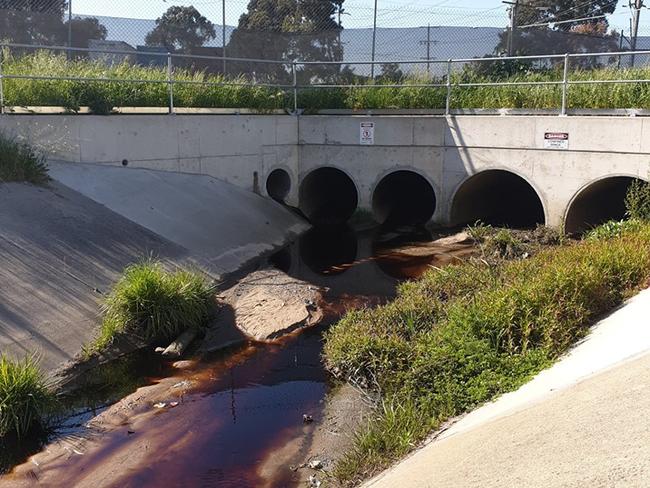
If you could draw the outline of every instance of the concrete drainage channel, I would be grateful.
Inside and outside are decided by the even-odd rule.
[[[3,243],[33,242],[18,261],[25,262],[37,255],[53,269],[69,270],[57,277],[62,302],[84,301],[83,332],[98,308],[98,293],[106,294],[122,268],[156,244],[157,256],[174,265],[194,266],[213,276],[231,274],[219,290],[220,311],[213,328],[178,361],[165,360],[148,349],[85,372],[61,397],[67,412],[52,432],[19,449],[10,443],[2,446],[1,470],[19,466],[0,477],[0,486],[29,486],[35,477],[43,484],[102,487],[107,479],[122,486],[183,484],[209,486],[297,486],[331,465],[369,408],[355,389],[334,383],[321,362],[322,332],[348,309],[377,305],[391,298],[399,281],[419,276],[430,265],[442,265],[473,250],[470,243],[431,245],[436,236],[424,227],[407,226],[399,231],[370,228],[360,231],[342,224],[357,204],[354,184],[340,192],[341,206],[322,205],[321,195],[312,201],[310,216],[333,225],[310,229],[291,212],[245,191],[204,176],[175,174],[130,168],[52,164],[51,173],[58,181],[45,190],[17,185],[6,187],[0,196],[9,213],[3,221]],[[267,188],[279,202],[287,195],[289,181],[280,171],[266,181]],[[317,173],[314,185],[325,180],[336,186],[349,182],[334,170]],[[395,196],[390,190],[382,190],[377,204],[389,219]],[[301,234],[292,244],[263,259],[272,246],[294,234]],[[44,321],[45,306],[26,309],[32,322]],[[29,276],[45,282],[35,269],[14,271],[14,281]],[[47,355],[49,368],[71,352],[63,350]],[[44,225],[58,244],[34,236]],[[70,306],[51,319],[70,320]],[[89,249],[93,249],[92,259],[72,264]],[[129,240],[123,242],[119,229],[128,229]],[[47,301],[55,298],[56,288],[48,289]],[[225,227],[233,231],[225,238],[218,229]],[[241,265],[248,274],[231,275]],[[3,303],[13,303],[17,298],[3,296]],[[18,253],[9,246],[5,258]],[[8,347],[25,347],[27,343],[16,342]],[[418,247],[418,252],[402,252],[409,247]],[[69,226],[70,222],[84,222],[82,227]],[[42,335],[53,344],[58,338]],[[408,174],[402,184],[412,183]]]
[[[621,202],[634,176],[609,175],[596,181],[595,172],[567,181],[566,191],[559,196],[548,190],[557,186],[540,177],[541,184],[516,165],[484,166],[480,140],[464,153],[462,141],[418,142],[420,128],[448,122],[433,120],[382,119],[385,125],[402,124],[409,129],[384,148],[373,149],[372,171],[361,165],[370,159],[355,152],[357,119],[344,120],[347,128],[309,117],[302,125],[326,123],[324,141],[320,130],[305,131],[296,148],[294,119],[283,118],[271,129],[258,132],[270,138],[259,148],[234,149],[238,156],[203,154],[161,162],[129,155],[119,166],[80,164],[53,164],[55,201],[68,199],[89,211],[79,215],[54,205],[40,219],[56,239],[37,241],[39,262],[57,264],[57,277],[67,284],[72,250],[77,258],[88,252],[76,240],[89,245],[106,270],[84,261],[75,272],[77,288],[48,287],[58,303],[68,303],[71,295],[107,289],[130,258],[153,248],[170,264],[191,265],[218,279],[246,266],[252,272],[222,291],[218,332],[190,351],[190,356],[202,359],[169,363],[145,355],[114,363],[96,373],[86,390],[103,392],[70,402],[71,413],[44,450],[0,480],[0,486],[30,486],[35,478],[44,484],[82,486],[120,485],[297,486],[331,465],[368,407],[354,390],[334,384],[320,361],[323,330],[348,309],[376,305],[392,297],[400,280],[417,277],[431,265],[440,266],[475,252],[467,242],[430,243],[436,238],[422,224],[450,217],[446,224],[482,222],[531,228],[538,224],[556,225],[565,211],[567,231],[578,232],[610,218],[623,218],[624,207],[598,205],[604,200]],[[63,226],[74,219],[91,229],[103,222],[108,228],[102,239],[73,239],[80,230]],[[97,309],[94,299],[86,303],[71,336],[87,331]],[[370,214],[392,232],[372,229],[360,232],[345,225]],[[218,131],[228,138],[232,131],[201,130],[200,119],[184,121],[196,125],[197,147],[207,147]],[[251,188],[286,206],[291,205],[319,226],[308,232],[304,221],[283,207],[252,193]],[[39,229],[38,224],[15,223],[5,215],[0,229]],[[444,145],[444,157],[426,162],[428,170],[418,169],[416,158],[434,154]],[[23,239],[7,238],[0,243],[15,253],[13,244],[31,241],[27,233]],[[263,261],[259,259],[298,235],[297,241]],[[0,303],[20,303],[20,288],[6,301],[0,288]],[[163,137],[155,135],[179,151],[178,134]],[[179,172],[150,171],[133,167],[146,164]],[[493,149],[503,156],[520,149],[514,142],[510,148]],[[271,122],[267,118],[241,122],[250,127]],[[68,145],[87,156],[85,141]],[[68,348],[51,357],[52,364],[71,352]],[[137,131],[119,136],[137,142],[140,122]],[[18,460],[41,448],[37,443],[29,452],[15,453]],[[185,174],[211,170],[224,182],[203,174]],[[586,151],[579,140],[572,156]],[[3,275],[37,273],[33,268]],[[256,137],[247,136],[242,144],[254,145]],[[40,270],[41,281],[47,282],[49,270]],[[68,309],[48,320],[65,319]],[[110,134],[112,118],[102,128]],[[441,175],[428,171],[441,165]],[[641,162],[631,174],[641,174]],[[58,338],[43,335],[43,343]],[[266,165],[256,166],[261,154]],[[251,305],[264,305],[249,313]],[[34,332],[29,346],[40,336]],[[452,126],[450,134],[462,133]]]
[[[168,248],[168,259],[182,257],[214,272],[248,261],[251,272],[219,292],[222,308],[215,327],[188,355],[197,359],[172,363],[146,353],[112,363],[89,374],[85,385],[66,401],[71,411],[53,435],[1,461],[7,466],[23,461],[30,454],[44,449],[0,479],[0,486],[30,486],[34,477],[44,483],[100,487],[108,477],[121,486],[151,486],[173,484],[212,486],[298,486],[330,466],[351,440],[349,435],[367,414],[369,406],[355,390],[335,383],[321,365],[322,332],[347,310],[380,304],[391,298],[399,281],[420,276],[429,266],[440,266],[475,253],[473,243],[451,239],[435,242],[437,236],[419,224],[429,220],[436,207],[435,190],[425,178],[412,171],[392,172],[381,179],[374,190],[373,211],[384,227],[359,231],[340,223],[351,217],[358,202],[357,186],[343,171],[324,167],[308,175],[301,186],[301,210],[313,220],[328,224],[303,233],[295,242],[261,261],[253,256],[265,253],[270,234],[252,236],[255,246],[236,240],[224,245],[223,258],[207,259],[217,239],[200,212],[193,223],[170,217],[178,206],[185,213],[217,192],[228,217],[221,223],[233,229],[264,228],[264,221],[232,222],[234,210],[256,214],[255,205],[269,202],[197,176],[114,168],[54,166],[53,174],[62,181],[143,226],[182,245]],[[544,215],[534,190],[517,177],[485,172],[458,188],[455,210],[461,219],[488,218],[493,222],[529,226],[543,221]],[[268,193],[282,202],[290,191],[291,180],[279,170],[265,181]],[[298,218],[277,206],[263,217],[283,228],[301,229]],[[521,205],[503,205],[502,200],[488,197],[496,188],[499,195],[509,190]],[[482,194],[485,206],[473,207],[471,195]],[[58,187],[59,198],[75,200],[71,192]],[[399,197],[408,189],[413,197],[405,201]],[[598,192],[581,197],[587,204]],[[239,248],[237,260],[233,260],[232,247]],[[626,190],[629,180],[621,180],[618,185]],[[115,186],[122,188],[117,195],[109,188]]]

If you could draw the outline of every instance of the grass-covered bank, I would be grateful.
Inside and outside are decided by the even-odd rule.
[[[170,340],[185,330],[193,328],[200,329],[206,325],[214,306],[213,297],[213,289],[200,273],[184,270],[167,271],[160,262],[147,261],[127,267],[107,298],[103,307],[103,319],[100,335],[90,348],[89,352],[106,348],[117,337],[124,334],[136,336],[147,341]]]
[[[373,473],[410,451],[445,420],[476,407],[502,393],[515,389],[551,363],[587,332],[598,317],[616,306],[641,287],[647,286],[650,275],[650,224],[640,222],[627,228],[620,235],[595,237],[579,242],[565,242],[548,247],[527,258],[494,263],[478,260],[427,272],[422,279],[402,285],[395,301],[377,309],[351,312],[327,333],[325,355],[328,368],[341,377],[377,392],[381,399],[377,414],[365,429],[358,433],[355,446],[336,467],[336,475],[341,481],[353,483]]]
[[[115,107],[167,107],[169,102],[166,68],[136,66],[124,63],[108,66],[100,61],[74,60],[46,51],[27,55],[13,56],[9,50],[4,53],[3,70],[6,75],[28,75],[48,77],[91,78],[109,78],[117,81],[92,82],[69,80],[42,80],[4,79],[5,104],[11,106],[62,106],[73,112],[87,105],[95,113],[108,113]],[[174,72],[174,79],[182,83],[174,85],[174,103],[176,107],[249,108],[263,112],[275,109],[293,109],[293,91],[270,87],[242,85],[244,78],[225,78],[221,75],[191,72],[178,67]],[[300,88],[298,106],[309,113],[322,109],[445,109],[446,88],[410,87],[395,88],[370,86],[367,79],[357,78],[351,83],[359,85],[351,88]],[[452,87],[451,108],[495,108],[558,109],[561,104],[561,89],[559,85],[499,87]],[[620,84],[586,84],[569,86],[568,108],[604,109],[619,108],[650,109],[650,83],[624,83]],[[452,76],[452,84],[498,82],[546,82],[561,80],[562,74],[558,68],[532,69],[514,74],[490,74],[470,65]],[[624,68],[580,69],[571,70],[571,81],[624,79],[629,80],[650,79],[650,67],[631,69]],[[415,85],[428,82],[445,83],[443,79],[427,79],[422,76],[408,76],[399,82]],[[394,80],[379,80],[376,84],[394,84]],[[150,80],[140,83],[117,82],[127,80]],[[199,82],[209,82],[215,85],[203,85]]]
[[[43,185],[49,181],[48,171],[44,156],[39,154],[28,144],[17,140],[0,132],[0,183],[5,182],[26,182],[39,185]]]

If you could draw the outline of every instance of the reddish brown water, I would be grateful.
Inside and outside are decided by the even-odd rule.
[[[126,419],[124,425],[103,434],[99,448],[84,456],[74,456],[56,465],[54,475],[60,486],[75,486],[105,462],[115,463],[116,455],[128,456],[130,449],[139,456],[136,466],[113,474],[109,481],[103,478],[107,486],[134,487],[221,487],[296,486],[300,478],[288,468],[287,460],[270,471],[260,472],[261,465],[269,467],[277,450],[296,440],[307,449],[314,429],[320,420],[330,380],[322,364],[322,333],[328,326],[324,324],[271,344],[253,344],[205,359],[192,369],[176,375],[174,381],[190,380],[196,385],[181,398],[178,407],[162,410],[139,424]],[[347,229],[336,229],[330,232],[315,230],[305,235],[296,243],[272,257],[269,261],[288,273],[319,286],[328,287],[324,305],[331,322],[348,309],[381,303],[394,295],[396,285],[402,278],[418,276],[441,256],[404,256],[394,251],[397,246],[414,245],[431,240],[429,232],[385,235],[375,231],[357,234]],[[303,414],[311,415],[315,421],[310,424],[303,424]],[[48,472],[42,467],[41,475]]]

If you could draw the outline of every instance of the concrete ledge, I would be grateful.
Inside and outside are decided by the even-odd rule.
[[[445,116],[445,109],[323,109],[312,112],[301,112],[300,115],[308,117],[313,115],[364,116]],[[480,108],[450,109],[450,116],[492,116],[496,115],[511,116],[559,116],[560,109],[537,109],[515,108],[487,109]],[[290,111],[285,109],[259,110],[247,108],[216,108],[194,107],[174,107],[174,114],[185,115],[293,115]],[[4,115],[93,115],[88,107],[80,107],[78,111],[72,111],[61,106],[4,106]],[[597,116],[646,117],[650,116],[650,109],[620,108],[616,109],[567,109],[567,116]],[[169,109],[165,107],[116,107],[110,115],[169,114]]]
[[[174,107],[174,114],[185,115],[277,115],[285,115],[289,112],[283,109],[261,110],[246,108],[213,108],[191,107]],[[92,113],[88,107],[81,107],[76,111],[72,111],[62,106],[4,106],[4,115],[56,115],[60,114],[67,115],[97,115]],[[148,115],[155,114],[169,114],[169,107],[116,107],[109,115],[144,114]]]

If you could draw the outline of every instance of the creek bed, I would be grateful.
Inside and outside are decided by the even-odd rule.
[[[142,375],[137,373],[129,395],[106,411],[109,400],[92,399],[93,408],[77,407],[77,413],[66,422],[44,452],[0,479],[0,486],[28,486],[32,478],[60,486],[118,486],[123,487],[162,486],[217,486],[221,487],[298,486],[304,479],[304,474],[288,468],[301,462],[310,450],[317,426],[321,424],[327,397],[334,383],[322,365],[322,335],[329,325],[348,309],[378,305],[393,297],[398,283],[404,279],[418,277],[428,266],[445,264],[473,252],[471,244],[426,250],[434,235],[424,229],[405,232],[382,232],[377,229],[359,232],[346,228],[314,229],[269,259],[269,263],[292,276],[328,290],[321,305],[327,316],[321,324],[270,343],[250,343],[206,357],[181,369],[160,368]],[[303,415],[309,416],[314,422],[304,423]]]

